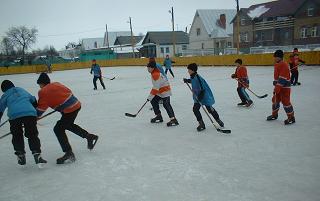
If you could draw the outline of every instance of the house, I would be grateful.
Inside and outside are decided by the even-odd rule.
[[[189,47],[190,50],[216,50],[216,53],[219,53],[221,49],[230,47],[231,49],[233,42],[233,27],[230,23],[236,14],[236,9],[200,9],[196,11],[189,33],[190,42]]]
[[[277,0],[279,1],[274,1],[250,6],[249,8],[240,9],[239,14],[240,24],[239,28],[240,40],[240,48],[247,48],[255,46],[283,46],[303,44],[311,44],[320,43],[319,33],[320,29],[320,0]],[[234,31],[234,40],[237,38],[237,21],[235,16],[231,23],[233,23]],[[235,40],[234,47],[237,45]]]
[[[175,38],[175,53],[176,55],[180,55],[182,54],[182,50],[186,50],[188,48],[189,42],[189,38],[188,34],[182,31],[175,31],[173,37],[173,32],[171,31],[159,31],[155,32],[147,32],[147,33],[143,40],[141,44],[142,46],[140,49],[141,56],[146,57],[155,57],[164,58],[167,54],[171,57],[175,56],[173,52],[173,38]]]
[[[118,59],[121,58],[133,58],[133,50],[134,52],[134,57],[139,59],[140,55],[138,48],[139,49],[142,47],[141,44],[144,37],[145,36],[132,36],[134,37],[128,36],[118,36],[115,41],[113,46],[110,47],[115,53]],[[132,48],[132,41],[134,44],[134,51]],[[132,40],[133,38],[133,42]]]

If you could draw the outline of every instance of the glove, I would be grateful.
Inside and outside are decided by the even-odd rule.
[[[90,74],[92,74],[92,71],[90,71]]]
[[[183,77],[183,82],[186,83],[190,83],[192,81],[190,79],[184,78]]]
[[[1,113],[0,111],[0,122],[1,124],[1,119],[3,115],[2,111]]]
[[[279,82],[276,81],[273,81],[273,86],[277,86],[275,85]]]
[[[202,89],[198,95],[197,99],[200,101],[202,101],[204,97],[205,93],[204,89],[203,91]]]
[[[281,87],[278,85],[276,85],[274,89],[275,94],[279,94],[281,90]]]
[[[231,76],[232,79],[235,79],[236,77],[235,73],[234,75],[233,73]]]

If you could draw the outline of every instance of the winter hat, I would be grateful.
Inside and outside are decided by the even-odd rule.
[[[9,80],[4,80],[1,85],[1,88],[2,92],[5,92],[11,88],[15,87],[13,83]]]
[[[197,72],[198,67],[196,63],[192,63],[188,65],[187,68],[188,69],[192,70],[193,72]]]
[[[150,61],[147,66],[148,67],[152,68],[156,68],[156,62],[154,61]]]
[[[149,60],[149,62],[156,62],[154,57],[150,57]]]
[[[282,50],[277,50],[275,51],[273,56],[276,57],[283,58],[284,54]]]
[[[41,73],[37,81],[37,84],[45,84],[46,85],[50,83],[50,79],[48,75],[45,73]]]
[[[236,61],[235,59],[235,63],[237,63],[241,65],[242,64],[242,60],[241,59],[237,59]]]
[[[96,62],[96,59],[93,59],[92,62]]]
[[[293,53],[298,53],[298,48],[294,48]]]

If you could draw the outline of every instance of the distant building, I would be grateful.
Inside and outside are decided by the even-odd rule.
[[[239,13],[240,19],[240,26],[239,30],[240,36],[240,48],[245,48],[263,46],[284,46],[291,45],[314,44],[320,44],[320,0],[277,0],[279,1],[274,1],[250,6],[249,8],[242,8]],[[236,47],[237,27],[236,15],[231,23],[233,23],[234,31],[234,47]]]
[[[145,36],[132,36],[134,37],[128,36],[118,36],[115,41],[113,46],[111,48],[115,53],[117,56],[117,58],[133,58],[133,54],[132,43],[133,42],[134,46],[134,50],[135,58],[139,58],[140,57],[140,53],[138,49],[142,48],[141,44],[144,37]]]
[[[236,9],[200,9],[196,11],[189,34],[190,41],[189,48],[191,50],[210,50],[215,51],[216,55],[220,53],[220,49],[229,48],[233,47],[233,27],[230,23],[236,14]]]
[[[147,32],[147,33],[143,40],[141,44],[143,47],[140,48],[140,50],[141,56],[146,57],[157,57],[164,58],[167,54],[171,57],[173,57],[174,56],[173,51],[173,32],[171,31],[158,31],[156,32]],[[189,42],[189,37],[187,33],[180,31],[175,31],[175,51],[176,55],[180,55],[182,54],[182,50],[186,50],[188,48]]]

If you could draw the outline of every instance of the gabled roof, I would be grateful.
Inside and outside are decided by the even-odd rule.
[[[233,18],[236,14],[236,10],[234,9],[197,9],[195,17],[199,16],[208,34],[211,34],[211,37],[214,38],[229,37],[230,34],[233,34],[233,26],[229,24]],[[221,14],[225,14],[226,18],[226,29],[222,28],[219,24]]]
[[[258,18],[276,17],[293,16],[297,11],[307,0],[276,0],[278,1],[273,1],[259,4],[253,5],[246,9],[242,9],[239,11],[244,13],[253,19]],[[315,0],[316,3],[320,0]],[[235,18],[231,21],[234,22]]]
[[[131,36],[131,32],[129,31],[118,31],[116,32],[108,32],[108,36],[109,46],[112,46],[115,42],[116,38],[119,36]],[[108,45],[107,40],[107,35],[105,32],[104,41],[104,46],[107,46]]]
[[[86,49],[85,50],[98,48],[103,46],[104,44],[104,38],[86,38],[81,40],[83,41],[81,42],[82,48]],[[95,46],[95,42],[97,46],[96,48]]]
[[[156,32],[148,32],[143,40],[142,44],[150,43],[159,44],[172,44],[172,31],[160,31]],[[178,44],[188,44],[189,42],[189,38],[188,34],[182,31],[175,31],[175,43]]]
[[[131,36],[118,36],[115,41],[114,44],[115,45],[131,45]],[[133,36],[135,43],[136,44],[140,42],[143,38],[143,36]]]

